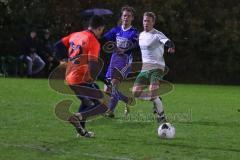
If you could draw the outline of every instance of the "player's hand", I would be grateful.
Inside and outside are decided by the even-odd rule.
[[[169,48],[168,51],[168,53],[173,54],[175,53],[175,48]]]

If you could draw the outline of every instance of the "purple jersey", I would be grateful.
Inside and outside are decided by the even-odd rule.
[[[112,78],[113,70],[113,68],[117,68],[118,70],[122,71],[123,76],[126,77],[129,71],[130,71],[129,68],[132,61],[132,49],[136,48],[138,45],[138,36],[139,34],[137,30],[133,27],[131,27],[127,29],[123,29],[122,26],[118,26],[113,28],[102,37],[107,41],[111,41],[116,42],[116,46],[121,49],[125,50],[124,54],[119,54],[115,52],[113,52],[106,76],[106,78]]]

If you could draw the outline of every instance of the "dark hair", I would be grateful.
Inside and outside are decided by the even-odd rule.
[[[50,33],[49,29],[44,29],[43,32],[45,34],[50,34]]]
[[[133,7],[126,5],[127,6],[123,6],[121,9],[121,13],[122,15],[124,11],[127,11],[132,13],[132,15],[133,17],[135,13],[135,9]]]
[[[101,27],[105,26],[106,23],[105,22],[104,18],[100,16],[95,15],[91,17],[89,21],[89,27],[93,28],[94,29],[98,29],[96,28]]]

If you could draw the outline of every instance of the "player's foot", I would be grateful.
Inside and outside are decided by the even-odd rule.
[[[128,101],[125,106],[124,113],[126,117],[130,112],[130,106],[134,106],[136,102],[134,97],[128,97]]]
[[[155,115],[156,113],[156,118],[158,123],[163,124],[161,123],[166,123],[167,121],[166,117],[164,113],[164,111],[163,111],[160,113],[158,113],[157,109],[154,105],[153,112]]]
[[[115,116],[113,111],[109,110],[108,109],[104,115],[106,117],[110,118],[114,118]]]
[[[84,135],[80,135],[78,132],[76,137],[78,137],[76,138],[81,137],[92,138],[96,137],[95,136],[94,132],[88,131],[86,131]]]
[[[168,122],[167,121],[166,117],[165,116],[164,111],[160,113],[157,113],[156,118],[157,116],[157,122],[160,124]]]
[[[74,116],[69,117],[68,121],[74,126],[78,134],[83,137],[92,138],[94,137],[94,133],[93,132],[89,132],[84,129],[80,122],[80,120],[79,116],[76,115],[72,115]]]

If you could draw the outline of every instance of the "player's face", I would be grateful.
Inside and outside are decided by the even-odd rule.
[[[132,22],[133,18],[132,12],[126,11],[127,10],[123,11],[121,18],[122,22],[123,25],[126,26],[130,26]]]
[[[143,19],[143,23],[144,31],[148,31],[147,32],[153,29],[154,23],[154,22],[153,18],[148,16],[144,16]]]
[[[34,39],[37,35],[37,33],[33,31],[30,33],[31,38],[33,38]]]

